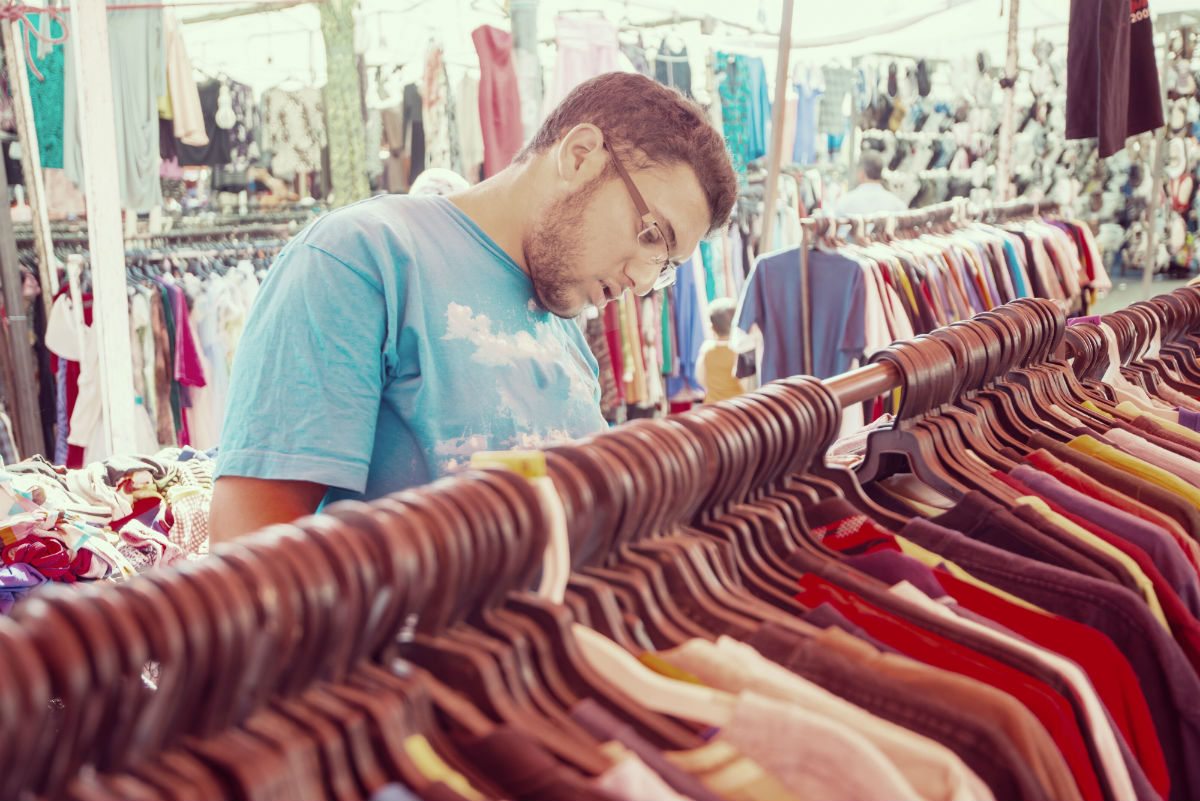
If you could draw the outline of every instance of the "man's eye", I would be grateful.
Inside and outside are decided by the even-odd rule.
[[[662,244],[663,239],[656,227],[652,226],[643,230],[639,236],[639,241],[648,246],[658,246]]]

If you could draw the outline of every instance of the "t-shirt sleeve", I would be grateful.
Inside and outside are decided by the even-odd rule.
[[[841,349],[846,356],[851,359],[860,357],[866,347],[866,305],[867,295],[865,281],[860,268],[856,265],[857,271],[852,273],[848,298],[847,314]]]
[[[366,487],[384,381],[383,351],[386,325],[385,295],[378,275],[351,265],[302,240],[296,240],[281,253],[261,288],[237,350],[231,374],[225,418],[216,474],[273,479],[304,480],[359,493]]]
[[[759,323],[760,307],[758,296],[763,280],[761,264],[756,262],[752,268],[744,286],[735,314],[734,325],[746,333],[750,332],[754,325]]]

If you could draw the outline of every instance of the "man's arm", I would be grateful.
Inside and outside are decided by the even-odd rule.
[[[321,484],[303,481],[262,479],[237,476],[222,476],[215,481],[209,521],[211,544],[229,541],[272,524],[289,522],[315,512],[328,488]]]

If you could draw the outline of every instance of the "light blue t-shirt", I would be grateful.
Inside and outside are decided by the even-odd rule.
[[[332,487],[324,502],[351,497],[372,498],[429,481],[463,466],[475,450],[543,447],[603,430],[597,363],[576,323],[551,315],[535,301],[531,279],[476,225],[445,197],[376,196],[324,216],[298,235],[281,252],[262,285],[236,351],[216,474],[313,481]]]

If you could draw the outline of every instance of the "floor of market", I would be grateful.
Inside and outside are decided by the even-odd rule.
[[[1134,274],[1123,277],[1113,276],[1113,290],[1106,296],[1098,300],[1088,311],[1092,314],[1107,314],[1124,308],[1136,302],[1146,299],[1140,275]],[[1167,293],[1187,284],[1189,278],[1171,278],[1156,274],[1149,297]]]

